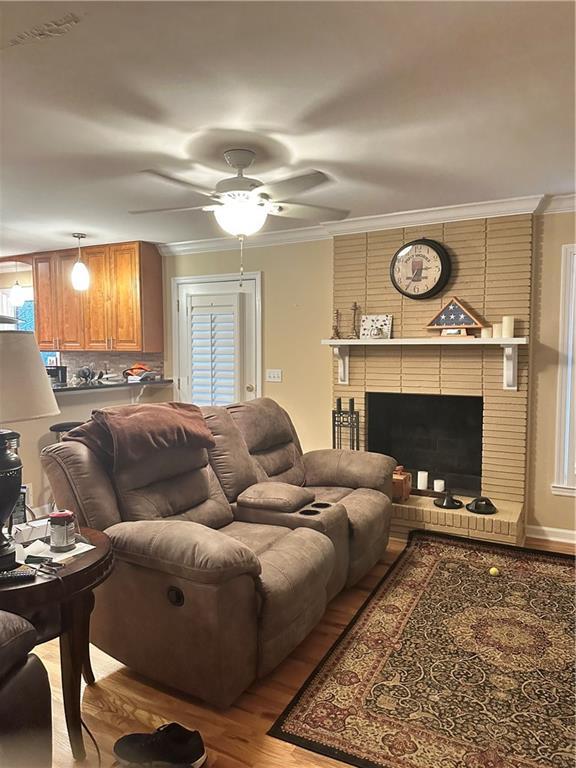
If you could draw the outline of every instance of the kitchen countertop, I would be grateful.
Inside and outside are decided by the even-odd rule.
[[[117,382],[111,383],[97,382],[88,384],[74,385],[59,385],[51,387],[55,394],[71,392],[95,392],[103,390],[112,389],[154,386],[166,386],[173,383],[173,379],[157,379],[152,381],[130,382]]]

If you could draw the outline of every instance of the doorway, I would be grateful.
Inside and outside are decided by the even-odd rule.
[[[173,278],[173,346],[175,383],[179,400],[201,406],[221,405],[253,399],[261,395],[261,272],[246,273],[241,286],[237,275],[218,275]]]

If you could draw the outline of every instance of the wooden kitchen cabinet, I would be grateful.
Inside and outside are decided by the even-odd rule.
[[[56,289],[55,298],[57,318],[57,350],[84,350],[84,303],[82,293],[73,289],[71,279],[71,273],[77,258],[77,254],[66,251],[53,255],[55,263]]]
[[[56,350],[57,334],[56,289],[56,263],[51,253],[35,256],[33,263],[33,273],[35,308],[35,332],[38,345],[41,350]]]
[[[86,316],[86,349],[134,352],[163,352],[163,308],[161,256],[153,244],[138,242],[131,242],[85,249],[86,261],[91,277],[91,285],[85,296]]]
[[[114,350],[129,351],[138,351],[142,349],[142,318],[140,288],[140,248],[138,243],[126,243],[109,246],[110,306],[110,335]]]
[[[163,306],[161,257],[154,245],[140,242],[132,242],[82,248],[82,258],[90,273],[90,286],[86,292],[74,291],[71,282],[71,272],[77,257],[77,249],[34,255],[34,281],[37,341],[41,349],[48,350],[163,352]]]
[[[108,252],[107,246],[94,246],[83,249],[83,258],[90,275],[90,285],[84,296],[85,322],[85,339],[84,350],[104,351],[110,349],[109,295]]]

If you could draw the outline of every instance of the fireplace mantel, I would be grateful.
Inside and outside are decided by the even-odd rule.
[[[363,346],[367,347],[378,346],[460,346],[473,347],[478,346],[489,347],[500,346],[503,351],[503,389],[517,391],[517,371],[518,347],[528,343],[528,339],[524,337],[512,338],[489,338],[436,336],[431,338],[362,339],[324,339],[320,342],[333,348],[333,353],[338,360],[338,384],[349,385],[349,354],[351,346]]]

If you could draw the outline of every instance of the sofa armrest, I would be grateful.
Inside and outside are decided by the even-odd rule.
[[[249,487],[238,496],[237,503],[238,507],[292,513],[314,501],[314,494],[305,488],[280,482],[268,481],[255,484]]]
[[[326,449],[307,452],[303,457],[306,475],[306,486],[341,486],[355,489],[360,488],[369,488],[380,491],[391,497],[392,489],[392,475],[397,463],[395,459],[378,453],[340,449]]]
[[[37,636],[34,626],[24,618],[4,611],[0,611],[0,680],[15,667],[22,665],[25,661],[28,654],[36,644]]]
[[[57,507],[74,511],[83,525],[103,531],[109,526],[119,522],[121,518],[118,508],[116,495],[107,471],[94,452],[79,442],[68,441],[51,445],[43,449],[41,456],[42,467],[48,478]]]
[[[106,533],[111,539],[116,557],[120,560],[151,569],[178,576],[197,583],[210,584],[221,584],[243,574],[258,576],[261,570],[260,562],[254,553],[244,544],[203,525],[188,521],[155,520],[118,523],[107,529]]]

